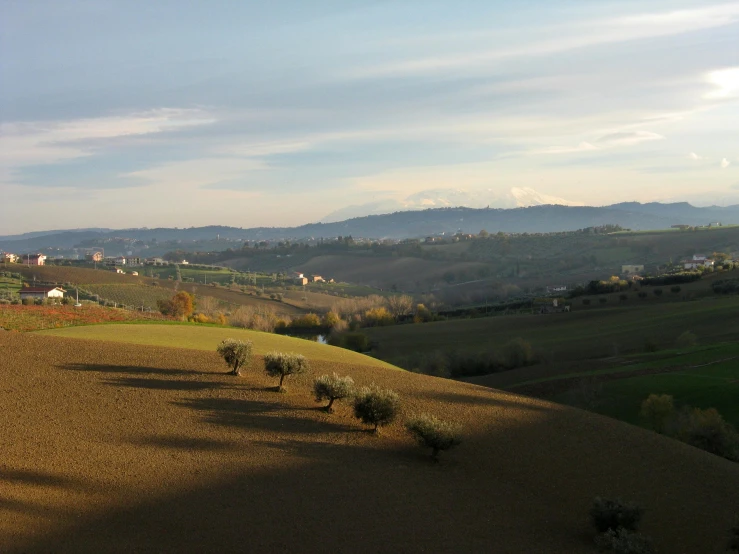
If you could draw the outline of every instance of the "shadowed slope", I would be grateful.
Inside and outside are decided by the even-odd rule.
[[[648,509],[643,528],[663,553],[721,552],[731,520],[739,477],[738,465],[637,428],[568,408],[476,386],[380,368],[315,361],[312,373],[350,373],[360,385],[372,381],[400,392],[405,415],[426,411],[462,423],[466,442],[434,465],[395,423],[376,437],[364,432],[343,403],[332,417],[317,409],[310,394],[310,376],[288,384],[289,394],[267,392],[273,381],[262,375],[258,358],[241,378],[230,377],[215,353],[0,332],[4,454],[0,474],[0,551],[49,552],[211,551],[290,552],[593,552],[586,514],[594,495],[620,496],[640,502]]]

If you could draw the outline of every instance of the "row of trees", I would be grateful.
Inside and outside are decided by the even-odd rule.
[[[400,397],[395,391],[384,389],[374,384],[356,389],[353,377],[334,374],[317,376],[313,381],[313,391],[316,402],[328,402],[324,407],[327,413],[332,413],[335,402],[345,400],[351,400],[355,417],[365,424],[372,426],[373,433],[378,433],[379,428],[395,421],[400,411]],[[458,445],[462,442],[457,427],[430,414],[423,413],[406,421],[406,428],[420,444],[432,450],[432,459],[437,460],[440,452]],[[271,377],[279,378],[278,391],[283,391],[283,382],[287,377],[304,373],[310,368],[305,357],[294,353],[271,352],[264,355],[265,373]],[[231,375],[240,375],[241,371],[250,361],[253,351],[253,342],[227,339],[218,344],[217,351],[229,367]]]

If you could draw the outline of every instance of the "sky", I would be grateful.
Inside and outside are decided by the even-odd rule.
[[[689,201],[696,205],[739,203],[739,2],[675,0],[560,1],[312,0],[239,1],[215,0],[0,0],[0,235],[61,228],[228,225],[240,227],[297,225],[317,221],[340,207],[408,196],[429,189],[485,190],[498,195],[518,186],[590,206],[624,201]]]

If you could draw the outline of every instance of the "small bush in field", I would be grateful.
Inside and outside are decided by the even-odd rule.
[[[660,395],[656,394],[650,394],[648,398],[643,401],[641,405],[640,415],[657,433],[663,433],[666,431],[667,423],[674,413],[674,400],[672,396],[664,394]]]
[[[596,536],[595,541],[596,545],[600,551],[611,552],[618,554],[652,554],[655,552],[651,540],[640,534],[621,527],[616,530],[611,529]]]
[[[373,384],[368,387],[362,387],[355,396],[354,401],[354,413],[356,418],[361,420],[363,423],[374,426],[373,431],[377,434],[379,426],[383,426],[392,422],[396,417],[399,410],[400,401],[398,395],[394,391],[387,389],[383,389]]]
[[[621,528],[631,531],[636,531],[643,514],[643,508],[633,503],[627,503],[623,502],[619,499],[608,499],[600,497],[596,497],[590,510],[591,521],[597,532],[604,533],[609,530],[616,531]]]
[[[680,334],[676,340],[676,347],[681,348],[688,348],[696,346],[698,344],[698,340],[697,336],[693,333],[689,331],[686,331]]]
[[[651,339],[646,339],[644,345],[644,351],[648,353],[655,352],[659,350],[659,346],[655,340]]]
[[[306,359],[303,355],[293,353],[271,352],[264,355],[265,371],[268,376],[281,378],[276,390],[282,391],[284,379],[289,376],[304,373],[308,368],[308,363]]]
[[[674,294],[680,293],[681,291],[681,287],[677,285],[670,287],[670,291]]]
[[[420,445],[427,447],[432,449],[432,458],[437,462],[439,452],[451,449],[461,443],[457,427],[452,424],[441,420],[432,415],[426,414],[422,414],[406,423],[406,428],[416,439]]]
[[[317,403],[328,399],[329,403],[324,409],[331,414],[333,403],[337,400],[343,399],[352,396],[354,392],[354,380],[349,376],[341,377],[336,373],[330,376],[326,374],[316,378],[314,382],[314,392]]]
[[[226,339],[221,342],[217,348],[217,352],[232,369],[231,375],[239,375],[242,366],[249,362],[252,354],[253,345],[252,341],[245,341],[230,339]]]

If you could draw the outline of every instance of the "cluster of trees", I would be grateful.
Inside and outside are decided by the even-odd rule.
[[[313,382],[313,391],[316,402],[329,402],[323,407],[327,413],[332,413],[334,405],[337,401],[347,400],[351,401],[355,418],[370,426],[373,433],[378,433],[380,427],[395,422],[400,412],[400,397],[394,390],[386,389],[373,384],[356,389],[353,377],[334,374],[317,376]],[[406,430],[422,445],[431,449],[431,457],[436,461],[440,452],[453,448],[461,443],[460,433],[457,427],[430,414],[422,413],[406,421]],[[279,379],[279,383],[275,390],[283,391],[283,382],[288,377],[305,373],[309,370],[308,360],[302,355],[294,353],[271,352],[264,355],[264,370],[267,375]],[[250,362],[253,351],[253,342],[227,339],[218,344],[217,351],[229,368],[230,375],[240,375],[242,369]]]
[[[732,294],[739,293],[739,279],[721,279],[723,280],[718,280],[712,283],[711,287],[714,292],[718,294]]]
[[[681,272],[662,275],[651,277],[647,277],[640,282],[644,285],[657,286],[663,286],[676,285],[694,282],[701,279],[702,274],[699,272],[692,271],[688,272]]]
[[[394,361],[395,364],[410,371],[442,377],[455,377],[482,375],[533,365],[538,361],[532,345],[527,341],[519,337],[507,342],[497,349],[478,352],[467,352],[455,350],[445,351],[417,352]]]
[[[739,433],[730,423],[726,422],[715,408],[701,409],[685,405],[677,411],[673,396],[664,394],[651,394],[641,405],[640,415],[648,425],[656,432],[670,436],[693,446],[734,461],[739,461]]]
[[[164,315],[184,320],[193,314],[195,305],[195,299],[193,295],[185,291],[180,291],[174,295],[170,300],[157,300],[157,306],[160,312]]]

